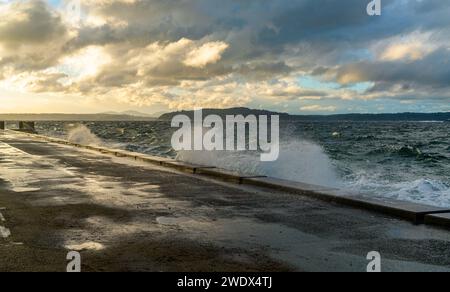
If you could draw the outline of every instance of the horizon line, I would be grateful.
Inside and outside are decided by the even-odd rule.
[[[412,114],[449,114],[450,111],[430,112],[413,112],[409,111],[403,112],[382,112],[378,113],[362,112],[336,113],[323,113],[319,114],[309,113],[299,113],[295,114],[284,112],[266,109],[259,109],[245,108],[254,111],[267,111],[282,114],[286,114],[292,116],[328,116],[351,115],[389,115]],[[45,113],[47,112],[33,113],[29,112],[13,113],[10,112],[6,113],[0,113],[0,117],[2,115],[99,115],[124,116],[147,117],[155,114],[146,113],[142,112],[142,114],[147,116],[140,116],[128,114],[124,112],[110,113],[106,112],[90,113],[71,113],[53,112]],[[184,110],[171,111],[160,113],[156,113],[160,116],[167,114],[181,112],[190,112],[195,110],[189,109],[182,109]],[[202,110],[217,110],[217,111],[243,108],[244,107],[236,107],[234,108],[225,108],[221,109],[217,108],[206,108]]]

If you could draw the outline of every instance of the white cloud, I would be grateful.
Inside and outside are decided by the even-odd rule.
[[[379,60],[384,61],[416,61],[422,59],[427,55],[436,50],[441,45],[433,39],[432,33],[429,33],[414,32],[406,35],[397,36],[379,41],[373,46]]]
[[[308,105],[300,108],[301,111],[316,112],[334,112],[338,109],[337,108],[336,106],[330,106],[312,105]]]
[[[186,58],[183,63],[188,66],[198,68],[203,68],[209,64],[213,64],[217,62],[221,59],[224,52],[229,46],[229,45],[223,42],[210,42],[205,44],[198,48],[194,49],[188,53]]]
[[[65,57],[60,61],[59,65],[51,69],[54,71],[64,73],[75,80],[81,80],[85,78],[96,76],[100,71],[102,67],[112,62],[112,60],[109,55],[102,47],[98,46],[89,46],[71,55]]]

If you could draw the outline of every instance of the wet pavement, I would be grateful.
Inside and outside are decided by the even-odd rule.
[[[334,205],[295,195],[247,186],[234,185],[185,174],[124,158],[117,158],[71,147],[41,142],[20,134],[0,131],[0,271],[66,271],[68,251],[81,251],[83,271],[355,271],[365,272],[369,261],[365,258],[370,251],[377,251],[382,255],[382,271],[450,271],[450,231],[420,226],[374,213]]]

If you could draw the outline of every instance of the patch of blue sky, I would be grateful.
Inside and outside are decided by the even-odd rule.
[[[373,82],[362,82],[358,83],[352,84],[351,85],[344,87],[346,88],[355,91],[359,93],[363,93],[367,91],[369,89],[374,86]]]
[[[349,89],[355,91],[359,93],[363,93],[364,92],[373,86],[373,82],[364,82],[356,83],[344,86],[336,82],[328,82],[322,81],[312,76],[303,76],[298,79],[299,84],[302,88],[314,90],[337,90],[343,88]]]
[[[47,0],[47,1],[51,6],[56,7],[60,7],[63,1],[64,0]]]
[[[337,83],[333,82],[325,82],[318,79],[312,76],[300,76],[298,80],[300,86],[303,88],[315,90],[335,90],[341,88],[341,85]]]

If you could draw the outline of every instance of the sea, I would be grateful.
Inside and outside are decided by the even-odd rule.
[[[450,207],[450,123],[429,121],[417,122],[346,122],[282,121],[280,132],[280,158],[274,162],[261,162],[259,153],[249,151],[243,152],[221,151],[212,152],[204,151],[174,151],[171,146],[172,133],[177,129],[171,129],[169,121],[151,121],[149,122],[37,122],[36,129],[41,134],[65,139],[84,144],[92,144],[166,157],[176,158],[183,161],[238,171],[252,175],[263,175],[301,182],[343,189],[359,193],[364,196],[395,199],[443,207]]]

